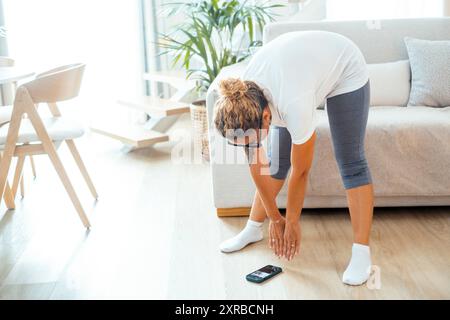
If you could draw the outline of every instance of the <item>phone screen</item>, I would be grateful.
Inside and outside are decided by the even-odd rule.
[[[251,282],[261,283],[282,272],[282,268],[271,265],[267,265],[267,266],[261,268],[251,273],[246,276],[246,279]]]
[[[253,272],[252,275],[259,277],[264,279],[265,278],[271,275],[275,271],[273,266],[268,265],[260,269]]]

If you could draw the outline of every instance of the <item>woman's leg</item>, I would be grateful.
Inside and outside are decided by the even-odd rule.
[[[333,147],[346,193],[352,224],[354,242],[352,250],[352,259],[343,277],[344,283],[357,285],[365,282],[368,278],[371,264],[369,242],[373,213],[373,188],[371,175],[364,152],[364,141],[369,109],[370,91],[369,81],[365,86],[355,91],[327,99],[327,111],[332,135]]]
[[[261,199],[258,192],[256,190],[252,205],[249,218],[250,220],[263,223],[265,220],[267,215]]]
[[[257,191],[256,190],[253,202],[249,218],[245,227],[240,233],[233,237],[223,242],[220,246],[220,250],[227,253],[237,251],[242,249],[249,244],[259,241],[263,239],[263,232],[262,227],[266,217],[266,212],[261,199]],[[284,179],[271,179],[270,187],[275,197],[281,189],[284,183]]]
[[[374,205],[373,184],[368,184],[346,190],[348,204],[350,213],[353,232],[353,242],[369,246],[370,231],[372,225],[373,209]]]
[[[267,217],[265,209],[261,199],[259,195],[258,191],[256,191],[255,194],[251,209],[249,218],[250,220],[263,223]],[[284,183],[285,179],[272,179],[271,186],[270,188],[272,189],[274,194],[277,195],[281,189]]]
[[[283,186],[291,165],[290,162],[291,140],[290,135],[286,128],[274,127],[269,130],[269,138],[268,155],[270,162],[270,174],[272,178],[268,187],[271,191],[275,198]],[[222,252],[232,252],[240,250],[249,244],[263,239],[263,232],[262,227],[267,215],[261,199],[257,190],[255,193],[249,218],[245,227],[240,233],[232,238],[225,241],[221,244],[220,248]]]

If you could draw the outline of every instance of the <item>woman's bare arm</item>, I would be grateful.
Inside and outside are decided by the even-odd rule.
[[[294,222],[298,221],[303,205],[306,190],[309,171],[312,164],[314,152],[314,146],[316,137],[316,133],[314,132],[310,139],[303,144],[293,144],[291,151],[291,165],[292,167],[290,177],[288,184],[288,193],[287,202],[286,219],[289,221]]]
[[[274,183],[274,178],[271,177],[269,173],[269,163],[264,148],[260,147],[261,148],[251,148],[246,150],[250,168],[250,172],[264,206],[267,216],[273,221],[277,221],[282,217],[276,204],[276,197],[279,191],[279,183]]]
[[[284,245],[283,241],[283,237],[285,225],[285,219],[280,213],[276,204],[276,197],[281,187],[279,181],[271,177],[269,169],[269,164],[263,147],[256,149],[247,149],[247,155],[249,159],[251,175],[258,191],[259,196],[269,219],[269,245],[277,256],[281,257]]]
[[[299,219],[303,206],[304,198],[307,186],[307,181],[310,168],[312,164],[316,135],[314,132],[312,136],[308,141],[301,145],[293,144],[291,151],[291,162],[292,168],[288,186],[288,193],[286,219],[284,234],[282,253],[283,256],[290,260],[300,251],[301,231]]]

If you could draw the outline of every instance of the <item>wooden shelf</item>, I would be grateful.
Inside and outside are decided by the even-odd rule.
[[[144,80],[159,82],[167,83],[173,86],[178,87],[195,87],[195,80],[190,79],[186,79],[186,72],[182,70],[172,70],[168,71],[157,71],[148,73],[144,73],[143,76]]]
[[[191,110],[188,103],[178,102],[167,99],[163,99],[149,96],[142,96],[134,99],[121,100],[117,100],[120,105],[140,110],[154,116],[164,117],[178,114],[187,113]]]
[[[92,131],[109,137],[118,140],[127,145],[139,148],[147,147],[156,143],[161,142],[168,141],[169,139],[168,135],[155,131],[143,128],[143,127],[138,125],[118,123],[114,124],[109,123],[107,124],[100,123],[96,123],[90,126]]]
[[[91,127],[92,131],[120,141],[125,144],[136,148],[140,148],[149,146],[158,142],[168,141],[169,137],[164,132],[177,120],[179,115],[190,112],[190,104],[185,102],[180,102],[195,86],[195,81],[187,80],[185,74],[179,71],[163,71],[165,72],[144,73],[143,78],[148,81],[165,83],[175,88],[177,92],[168,99],[158,98],[156,92],[152,92],[152,96],[143,96],[121,99],[118,100],[116,106],[125,107],[130,108],[144,112],[151,116],[151,121],[147,122],[147,128],[137,125],[127,124],[125,120],[121,122],[119,114],[118,120],[114,122],[110,118],[105,122],[95,123]],[[151,130],[152,128],[158,131]]]

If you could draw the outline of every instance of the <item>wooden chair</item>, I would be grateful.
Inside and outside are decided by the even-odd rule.
[[[0,100],[3,102],[5,97],[7,101],[13,99],[9,97],[13,97],[16,90],[17,85],[16,81],[12,83],[6,84],[1,85],[0,94],[2,98]],[[9,121],[12,113],[12,105],[4,105],[3,103],[0,107],[0,126]],[[0,67],[14,67],[15,61],[13,58],[5,56],[0,56]],[[33,177],[36,178],[36,170],[34,160],[32,156],[29,156]],[[20,186],[21,196],[24,197],[24,180],[23,175],[20,181]],[[14,198],[15,198],[15,193],[13,194]]]
[[[47,71],[39,75],[33,80],[18,87],[15,98],[11,119],[8,124],[0,127],[0,145],[4,144],[3,156],[0,163],[0,190],[3,194],[8,192],[8,184],[7,179],[12,157],[18,157],[18,163],[16,167],[12,189],[11,193],[15,193],[22,171],[25,156],[32,155],[47,154],[56,170],[82,222],[86,228],[90,228],[90,223],[68,176],[62,162],[57,153],[57,148],[65,141],[81,172],[93,196],[97,199],[97,193],[73,140],[84,134],[84,127],[76,122],[61,115],[57,102],[74,98],[78,95],[85,66],[84,64],[72,64]],[[53,117],[41,118],[35,106],[40,103],[46,103]],[[27,118],[23,118],[23,114],[27,114]]]
[[[2,102],[0,105],[0,126],[5,123],[9,122],[12,112],[12,106],[3,104],[5,97],[8,98],[10,94],[14,91],[16,87],[16,83],[12,84],[6,84],[0,85],[0,101]],[[12,58],[5,56],[0,56],[0,67],[13,67],[15,62]],[[22,178],[20,181],[21,193],[23,197],[24,194],[24,183]],[[34,177],[36,176],[35,171],[34,160],[30,157],[31,164]],[[8,201],[7,207],[10,209],[14,209],[14,204],[11,204],[8,197]],[[15,194],[11,194],[11,198],[13,199],[15,198]]]

